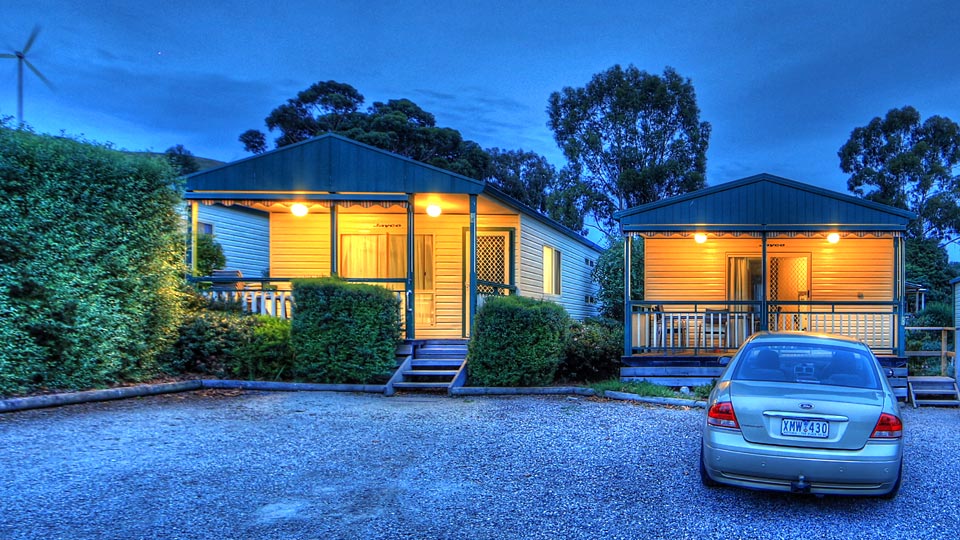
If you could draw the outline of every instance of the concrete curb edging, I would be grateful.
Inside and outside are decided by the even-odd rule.
[[[68,405],[192,391],[204,389],[235,389],[269,391],[331,391],[344,392],[385,393],[386,385],[296,383],[282,382],[206,379],[171,383],[165,383],[69,393],[44,395],[0,400],[0,413],[11,412]],[[559,395],[572,395],[588,397],[598,395],[593,389],[580,387],[456,387],[450,389],[449,396]],[[601,397],[619,400],[642,402],[651,404],[705,408],[706,402],[673,398],[647,397],[625,392],[605,391]]]
[[[635,401],[654,404],[706,408],[706,402],[682,399],[678,398],[652,397],[642,396],[630,393],[613,391],[605,391],[604,397],[621,400]]]
[[[350,392],[384,393],[386,385],[339,384],[299,383],[262,381],[226,380],[215,379],[211,380],[205,379],[200,381],[204,389],[239,389],[269,391],[327,391]]]
[[[33,396],[0,400],[0,413],[99,401],[104,401],[182,392],[200,390],[203,386],[201,381],[187,381],[183,382],[156,384],[69,393]]]
[[[570,394],[582,396],[595,396],[594,389],[577,387],[456,387],[450,389],[449,394],[453,396],[501,395],[557,395]]]

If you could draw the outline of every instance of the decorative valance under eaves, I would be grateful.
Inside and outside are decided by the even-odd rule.
[[[801,237],[810,238],[818,237],[829,231],[840,230],[846,235],[862,238],[870,237],[885,238],[892,238],[904,236],[901,231],[881,230],[859,230],[851,231],[836,227],[824,226],[817,230],[790,231],[778,230],[771,230],[765,231],[768,237],[789,238]],[[761,238],[764,232],[756,231],[740,231],[716,230],[708,228],[693,228],[683,231],[625,231],[625,235],[635,237],[657,238],[682,237],[693,237],[695,233],[708,232],[714,236],[736,238],[744,237]]]

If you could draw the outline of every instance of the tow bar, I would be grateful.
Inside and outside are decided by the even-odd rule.
[[[805,476],[800,475],[797,481],[791,482],[791,492],[795,493],[799,493],[810,494],[811,484],[807,482]]]

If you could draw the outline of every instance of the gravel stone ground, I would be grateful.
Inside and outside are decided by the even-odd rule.
[[[783,495],[701,486],[698,475],[700,409],[668,408],[588,398],[542,397],[494,397],[460,398],[413,395],[390,397],[335,393],[275,393],[207,391],[0,415],[0,539],[199,539],[460,538],[600,539],[863,538],[947,539],[960,537],[960,466],[960,410],[903,408],[907,432],[904,484],[897,500]]]

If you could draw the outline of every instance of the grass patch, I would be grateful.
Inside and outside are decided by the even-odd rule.
[[[714,385],[695,386],[690,394],[683,394],[673,388],[645,381],[639,382],[623,382],[618,379],[610,379],[589,384],[589,387],[596,391],[598,396],[603,396],[607,391],[624,392],[647,397],[660,397],[696,400],[705,400],[708,396]]]

